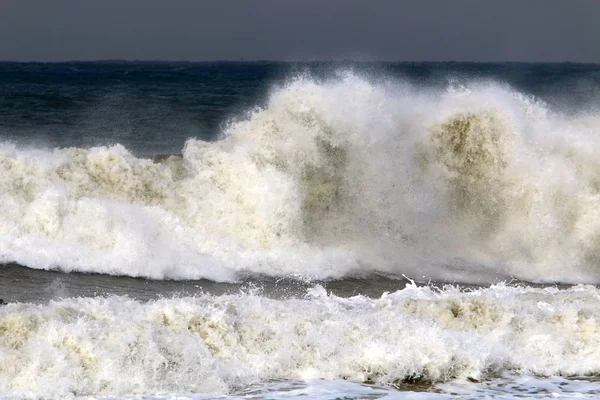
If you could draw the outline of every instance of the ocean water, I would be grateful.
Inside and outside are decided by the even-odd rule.
[[[44,64],[0,63],[0,297],[6,304],[0,306],[0,399],[92,398],[97,399],[365,399],[600,398],[600,66],[575,64],[366,63],[162,63],[113,61],[109,62]]]

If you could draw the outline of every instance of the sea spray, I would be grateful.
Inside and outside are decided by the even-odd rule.
[[[272,90],[267,104],[226,125],[220,140],[209,143],[189,138],[180,156],[155,161],[134,156],[122,146],[58,149],[51,151],[24,149],[5,144],[0,147],[0,259],[32,267],[171,279],[204,278],[229,282],[248,275],[325,279],[381,273],[425,279],[491,282],[513,277],[533,281],[597,282],[600,256],[600,173],[597,109],[579,117],[550,110],[540,101],[496,82],[475,82],[459,86],[453,83],[443,89],[420,87],[401,82],[377,82],[346,72],[333,80],[317,80],[303,74]]]

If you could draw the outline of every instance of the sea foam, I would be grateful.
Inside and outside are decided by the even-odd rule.
[[[17,303],[0,307],[0,393],[5,397],[50,398],[73,396],[179,393],[206,393],[235,394],[255,384],[262,386],[271,382],[319,379],[398,386],[408,383],[447,383],[460,389],[461,382],[486,380],[514,373],[521,376],[583,375],[600,373],[600,292],[592,286],[578,286],[563,290],[522,288],[499,285],[467,292],[450,287],[441,290],[411,285],[404,289],[375,299],[363,297],[342,298],[327,294],[321,286],[309,290],[305,297],[275,300],[249,293],[235,295],[174,298],[142,303],[123,297],[64,299],[43,305]]]

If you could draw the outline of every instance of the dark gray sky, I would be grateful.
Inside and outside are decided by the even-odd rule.
[[[508,61],[553,61],[600,62],[600,0],[276,0],[0,0],[0,60],[39,61],[115,59],[171,60],[273,59],[282,60],[348,58],[411,61],[433,60]]]

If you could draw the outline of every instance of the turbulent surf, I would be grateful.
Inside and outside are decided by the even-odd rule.
[[[328,295],[322,287],[311,288],[303,299],[274,300],[249,293],[231,296],[205,296],[155,301],[144,304],[125,298],[88,298],[54,301],[42,307],[25,304],[10,305],[0,309],[1,348],[0,393],[19,396],[35,391],[44,397],[163,393],[233,393],[250,385],[275,379],[312,379],[343,380],[400,386],[441,382],[457,379],[479,381],[517,372],[544,375],[583,375],[600,371],[600,294],[596,288],[580,286],[567,290],[512,288],[501,285],[465,293],[451,287],[441,291],[413,286],[375,299],[359,296],[347,299]]]
[[[0,299],[0,399],[100,398],[105,399],[400,399],[598,397],[600,370],[600,226],[600,74],[594,65],[413,63],[404,64],[166,63],[0,64]]]
[[[600,115],[594,112],[566,115],[551,110],[542,102],[501,84],[478,82],[438,89],[418,87],[402,82],[373,82],[348,72],[335,79],[319,80],[303,75],[273,89],[266,105],[228,123],[218,141],[187,140],[181,154],[159,160],[136,157],[119,144],[105,147],[32,150],[5,144],[0,147],[0,258],[32,267],[157,278],[231,280],[250,274],[309,279],[328,279],[375,273],[404,274],[412,278],[469,281],[499,281],[511,276],[530,281],[597,282],[600,253],[599,141]]]

